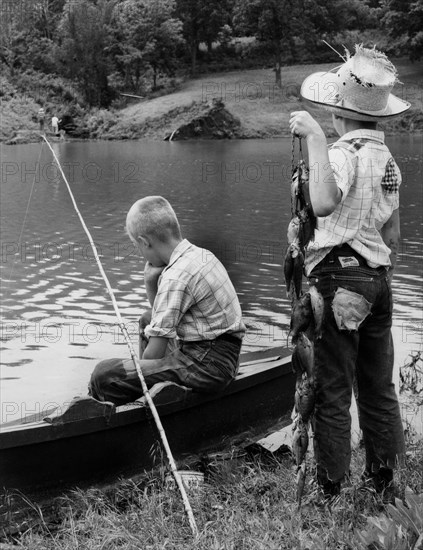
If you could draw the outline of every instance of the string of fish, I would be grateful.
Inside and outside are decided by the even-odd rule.
[[[307,469],[306,457],[309,441],[309,433],[315,402],[315,377],[314,340],[321,337],[324,305],[323,297],[314,285],[310,286],[307,292],[303,292],[302,285],[307,245],[313,241],[317,222],[311,203],[309,189],[309,169],[303,159],[301,139],[293,135],[291,157],[291,211],[292,217],[287,230],[288,247],[285,255],[284,272],[287,294],[291,301],[290,337],[294,346],[292,357],[292,367],[296,376],[295,399],[293,414],[293,430],[292,445],[297,471],[296,479],[297,489],[297,503],[300,508],[306,479]],[[295,161],[295,139],[299,139],[299,159]]]

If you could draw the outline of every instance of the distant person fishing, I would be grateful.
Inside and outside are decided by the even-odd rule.
[[[61,121],[56,115],[54,115],[51,120],[51,124],[53,133],[57,136],[59,133],[59,125]]]
[[[45,111],[43,107],[41,107],[38,111],[37,115],[37,119],[39,124],[39,130],[40,132],[44,132],[45,115]]]
[[[350,446],[351,430],[350,405],[355,378],[358,390],[357,403],[366,456],[363,480],[390,502],[394,497],[394,469],[403,462],[405,454],[403,429],[397,397],[393,383],[392,298],[391,282],[399,244],[399,194],[401,175],[397,165],[384,141],[384,132],[377,130],[377,123],[404,113],[411,105],[390,93],[397,79],[397,70],[383,53],[358,45],[353,55],[347,52],[342,65],[332,71],[315,73],[307,77],[301,86],[301,96],[310,106],[331,113],[333,126],[340,137],[329,149],[322,128],[307,111],[292,112],[289,123],[292,134],[307,141],[309,172],[295,173],[297,189],[303,177],[307,184],[304,204],[295,212],[288,231],[289,246],[284,270],[294,306],[291,330],[299,359],[304,358],[303,363],[297,361],[297,391],[303,391],[296,399],[297,425],[294,437],[294,450],[300,467],[308,443],[307,422],[314,406],[314,440],[318,484],[328,499],[340,494],[342,483],[349,475],[351,451]],[[312,290],[303,296],[301,286],[303,268]],[[315,308],[323,301],[323,312],[313,310],[313,293]],[[304,483],[301,475],[297,482]]]

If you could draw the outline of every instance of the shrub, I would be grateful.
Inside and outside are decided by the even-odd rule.
[[[107,110],[103,109],[96,112],[87,118],[86,123],[86,128],[89,133],[90,137],[95,138],[101,137],[113,128],[117,123],[117,118],[115,114]]]

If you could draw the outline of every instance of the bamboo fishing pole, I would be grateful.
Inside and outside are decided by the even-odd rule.
[[[196,538],[198,535],[198,530],[190,503],[180,475],[178,471],[162,424],[155,405],[147,387],[141,368],[140,363],[130,339],[129,334],[121,316],[113,290],[100,260],[96,246],[80,212],[69,184],[58,159],[51,145],[45,136],[42,136],[52,153],[70,195],[73,205],[78,216],[92,248],[95,259],[110,296],[117,319],[118,323],[130,352],[131,358],[135,366],[138,376],[140,380],[143,392],[151,411],[161,438],[171,470],[181,494],[192,532]]]

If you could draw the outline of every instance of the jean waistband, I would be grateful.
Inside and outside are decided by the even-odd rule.
[[[216,338],[216,340],[222,340],[241,345],[242,343],[242,339],[233,335],[233,334],[226,332]]]
[[[227,332],[220,335],[213,340],[200,340],[190,341],[182,340],[180,341],[180,345],[198,344],[209,344],[210,342],[219,341],[224,341],[232,343],[241,346],[242,342],[242,339],[233,335],[233,334]]]
[[[322,261],[327,260],[330,262],[335,260],[341,256],[353,257],[357,259],[360,263],[360,265],[368,265],[365,259],[348,244],[344,242],[344,244],[337,246],[333,247],[332,249],[325,257]]]
[[[373,268],[368,265],[367,260],[356,251],[348,244],[345,243],[341,245],[333,247],[331,251],[316,265],[313,271],[322,268],[336,268],[347,267],[347,265],[342,263],[337,259],[341,257],[348,258],[355,258],[357,262],[356,265],[352,264],[348,267],[354,268],[355,267],[363,267],[370,270],[374,269],[378,274],[386,273],[386,269],[383,265],[376,268]]]

